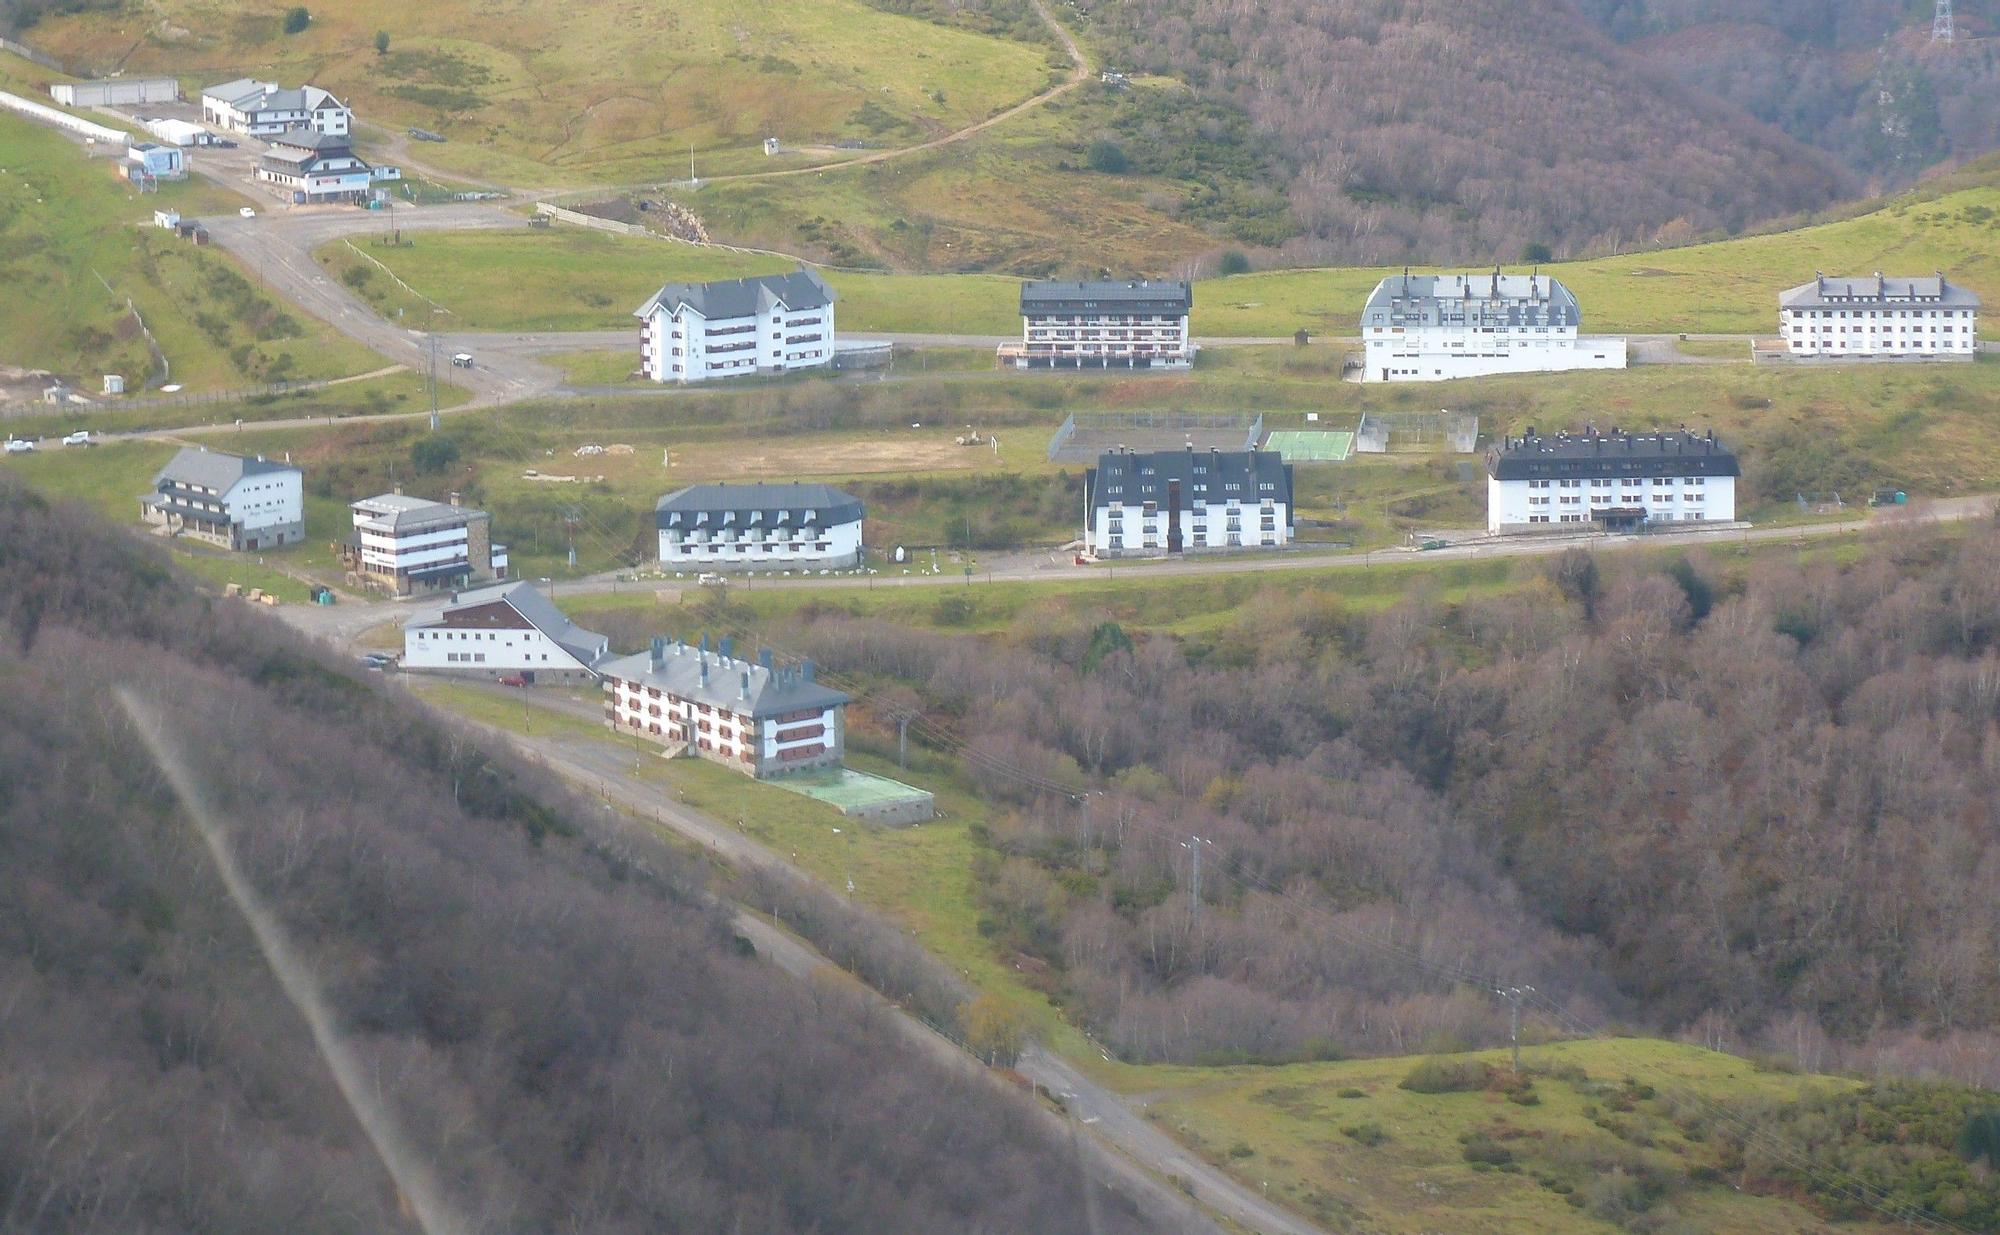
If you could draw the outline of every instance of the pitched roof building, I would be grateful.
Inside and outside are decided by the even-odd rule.
[[[507,577],[507,547],[492,542],[488,512],[458,505],[455,498],[448,504],[396,492],[352,502],[352,531],[344,547],[345,566],[360,583],[382,588],[396,595],[432,593]]]
[[[458,593],[437,617],[414,620],[405,626],[404,668],[493,677],[521,675],[532,681],[544,678],[577,679],[594,675],[593,668],[609,656],[608,638],[577,626],[546,597],[525,581],[495,584]]]
[[[1800,359],[1975,359],[1978,351],[1977,318],[1982,299],[1970,289],[1948,281],[1941,271],[1928,278],[1886,277],[1879,272],[1866,278],[1817,276],[1814,281],[1780,292],[1780,334],[1789,356]]]
[[[1596,525],[1612,530],[1630,530],[1661,523],[1727,523],[1735,520],[1735,484],[1742,471],[1737,456],[1710,431],[1704,435],[1683,430],[1637,433],[1588,431],[1541,436],[1531,426],[1522,437],[1506,437],[1488,453],[1488,525],[1491,532],[1562,530],[1564,525]]]
[[[834,291],[816,271],[802,267],[788,274],[693,284],[671,283],[662,287],[633,313],[641,322],[641,370],[649,379],[661,382],[690,382],[832,365],[835,356]]]
[[[1427,381],[1505,373],[1625,367],[1626,340],[1580,337],[1581,311],[1577,297],[1558,280],[1538,273],[1508,275],[1496,267],[1492,272],[1414,275],[1408,272],[1380,280],[1363,307],[1360,322],[1364,346],[1362,379],[1368,382]]]
[[[769,651],[760,652],[755,663],[734,658],[732,640],[725,638],[712,651],[705,636],[698,647],[662,638],[654,639],[648,651],[600,664],[606,697],[606,723],[615,730],[642,736],[667,748],[670,753],[705,757],[757,777],[818,767],[839,766],[844,756],[844,708],[850,697],[819,682],[811,660],[794,667],[778,667]]]
[[[302,472],[291,464],[192,447],[182,449],[154,476],[154,490],[140,499],[142,519],[173,532],[231,549],[260,550],[296,543],[304,539]]]
[[[857,498],[823,483],[715,483],[690,486],[661,497],[656,505],[659,557],[662,565],[702,569],[779,567],[852,568],[862,564],[864,504]]]
[[[205,88],[201,93],[202,120],[209,125],[252,136],[270,137],[300,126],[338,137],[348,135],[352,124],[352,112],[331,93],[312,84],[289,89],[251,78],[241,78]]]
[[[1190,366],[1194,354],[1188,326],[1193,302],[1192,285],[1186,281],[1139,281],[1119,282],[1031,282],[1023,285],[1019,296],[1023,328],[1022,341],[1001,346],[999,363],[1016,367],[1111,367],[1181,369]]]
[[[1291,541],[1295,528],[1293,469],[1276,451],[1202,451],[1191,448],[1148,452],[1116,451],[1102,454],[1096,467],[1086,470],[1086,543],[1093,555],[1109,558],[1147,556],[1206,550],[1283,547]]]

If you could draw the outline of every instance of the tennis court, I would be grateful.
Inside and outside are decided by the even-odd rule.
[[[1262,448],[1279,452],[1287,462],[1345,461],[1354,453],[1354,433],[1346,431],[1314,430],[1274,430],[1268,436]]]
[[[831,768],[791,774],[772,778],[764,782],[832,805],[844,815],[886,823],[920,822],[932,818],[935,813],[933,794],[891,779],[844,768]]]

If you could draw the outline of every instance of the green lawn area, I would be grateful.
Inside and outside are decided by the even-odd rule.
[[[428,388],[423,374],[405,370],[325,387],[218,402],[200,401],[147,407],[90,409],[50,408],[47,413],[8,418],[5,431],[23,437],[59,437],[79,428],[100,434],[226,426],[238,420],[247,425],[305,417],[335,420],[349,417],[424,410],[429,406]],[[440,383],[439,407],[451,409],[469,398],[465,389]]]
[[[122,373],[135,394],[149,383],[177,382],[190,390],[242,387],[278,380],[341,376],[378,369],[384,362],[316,320],[279,302],[219,250],[195,247],[150,224],[153,209],[180,208],[192,212],[227,207],[197,179],[140,196],[117,178],[109,158],[87,159],[81,147],[48,129],[9,114],[0,117],[0,280],[11,294],[0,299],[0,363],[49,369],[95,391],[101,373]],[[149,349],[139,320],[150,330],[167,362],[164,372]]]

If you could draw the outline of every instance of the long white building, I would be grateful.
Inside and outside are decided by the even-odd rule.
[[[254,79],[242,78],[203,89],[200,102],[203,121],[211,126],[250,136],[271,137],[302,127],[328,136],[345,137],[351,132],[352,112],[327,90],[310,85],[289,89]]]
[[[1628,346],[1623,338],[1580,336],[1581,311],[1576,297],[1557,280],[1537,273],[1509,276],[1497,268],[1489,274],[1398,275],[1382,280],[1370,295],[1362,313],[1363,382],[1416,382],[1512,373],[1626,368]]]
[[[1656,523],[1730,523],[1736,519],[1736,482],[1741,473],[1737,457],[1711,432],[1663,431],[1646,434],[1591,431],[1539,436],[1531,426],[1523,436],[1506,438],[1488,454],[1488,530],[1494,533],[1543,531],[1588,525],[1616,531],[1635,531]]]
[[[1977,318],[1982,299],[1968,288],[1948,282],[1940,271],[1930,278],[1885,277],[1879,272],[1866,278],[1816,276],[1814,281],[1779,293],[1780,334],[1788,354],[1794,358],[1821,359],[1879,357],[1971,360],[1977,358]]]
[[[1020,368],[1053,367],[1070,368],[1107,367],[1181,370],[1192,365],[1194,349],[1189,332],[1193,285],[1184,281],[1088,282],[1043,282],[1026,283],[1019,294],[1023,328],[1021,343],[1002,344],[998,354],[1000,365]]]
[[[489,513],[451,503],[403,495],[400,490],[351,503],[352,531],[344,547],[345,566],[364,585],[378,587],[400,596],[438,592],[507,578],[508,560],[506,545],[492,543]]]
[[[197,447],[181,449],[154,477],[154,490],[141,498],[141,516],[146,522],[226,549],[251,551],[276,548],[302,541],[305,535],[302,472],[291,464],[270,462],[262,456],[247,458]]]
[[[656,505],[659,559],[664,566],[704,570],[803,567],[839,570],[862,564],[864,505],[859,499],[823,483],[704,484],[687,487],[662,497]]]
[[[835,357],[835,293],[815,271],[802,267],[790,274],[693,284],[666,284],[634,312],[640,320],[641,372],[652,381],[684,383],[831,366]]]
[[[1085,539],[1089,551],[1098,558],[1148,557],[1187,552],[1280,548],[1292,541],[1295,525],[1292,467],[1275,451],[1201,451],[1192,448],[1141,453],[1122,450],[1103,454],[1085,476],[1087,519]]]
[[[437,617],[415,619],[404,626],[403,668],[492,678],[519,676],[530,682],[546,680],[574,681],[594,677],[594,669],[609,653],[608,638],[576,626],[527,581],[517,581],[459,592]]]
[[[606,698],[605,717],[609,728],[656,742],[670,753],[709,759],[757,778],[814,768],[841,766],[844,756],[844,709],[849,696],[818,683],[811,660],[796,667],[776,667],[768,650],[760,653],[755,663],[734,659],[731,639],[724,638],[712,652],[705,636],[699,647],[655,637],[649,651],[603,663],[598,668]]]

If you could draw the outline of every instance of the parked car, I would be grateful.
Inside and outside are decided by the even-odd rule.
[[[5,453],[12,454],[33,452],[36,448],[33,441],[9,437],[4,444]]]
[[[239,216],[245,218],[252,218],[256,217],[256,210],[248,205],[239,209]]]
[[[456,367],[470,369],[473,364],[473,358],[471,354],[466,352],[461,352],[454,355],[451,359],[451,363]]]
[[[88,430],[79,430],[64,436],[61,440],[61,444],[65,446],[89,446],[93,444]]]
[[[529,680],[522,674],[512,674],[498,678],[499,684],[511,687],[524,687],[529,685]]]

